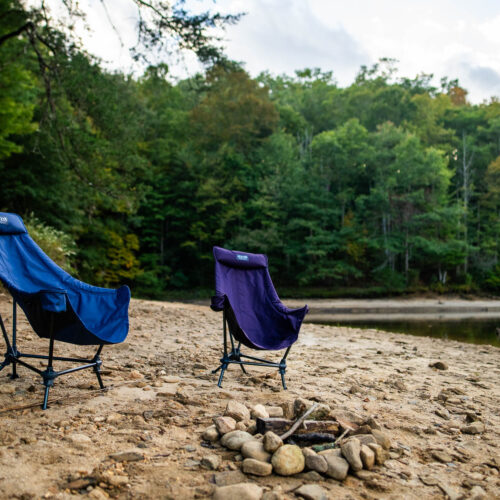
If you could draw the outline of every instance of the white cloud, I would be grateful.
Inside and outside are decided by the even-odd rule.
[[[471,5],[470,0],[349,0],[217,0],[187,0],[186,5],[199,11],[211,9],[225,13],[248,12],[237,25],[229,27],[225,35],[227,54],[235,60],[242,61],[253,76],[266,69],[275,74],[286,72],[290,74],[305,67],[319,67],[326,71],[332,71],[341,86],[351,83],[361,64],[369,65],[383,57],[399,59],[400,76],[413,77],[422,72],[434,74],[437,82],[442,76],[457,78],[469,91],[469,96],[474,103],[500,93],[494,75],[500,73],[500,2],[496,0],[482,0]],[[94,35],[82,34],[87,49],[107,61],[107,67],[127,71],[131,64],[129,48],[135,44],[136,11],[131,0],[106,0],[109,13],[120,32],[124,47],[112,29],[99,0],[81,0],[82,6],[90,5],[91,9],[88,20],[94,31]],[[183,75],[200,69],[192,57],[187,57],[183,63],[168,61],[174,74]],[[61,0],[50,0],[60,5]]]

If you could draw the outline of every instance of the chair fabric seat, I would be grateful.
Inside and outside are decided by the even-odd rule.
[[[129,329],[128,310],[130,299],[130,290],[126,285],[115,290],[92,286],[74,278],[54,263],[40,248],[29,235],[20,217],[11,213],[0,213],[0,279],[23,310],[35,332],[41,337],[48,338],[50,334],[47,317],[50,312],[55,312],[54,339],[74,344],[85,345],[113,344],[121,342],[126,338]]]
[[[215,267],[215,283],[216,295],[212,297],[211,308],[216,311],[224,310],[225,305],[229,306],[228,311],[228,322],[231,332],[236,339],[248,347],[259,350],[280,350],[289,347],[297,340],[300,328],[304,318],[308,311],[307,305],[301,308],[289,309],[280,300],[275,289],[269,273],[267,255],[233,251],[219,247],[214,247]],[[233,313],[236,323],[230,320]]]

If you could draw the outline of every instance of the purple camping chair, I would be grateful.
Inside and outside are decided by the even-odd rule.
[[[269,273],[267,256],[263,254],[255,254],[233,251],[218,247],[214,247],[213,251],[215,259],[215,281],[216,295],[212,297],[211,308],[215,311],[223,311],[223,335],[224,351],[220,366],[211,373],[221,370],[217,386],[221,387],[224,372],[231,363],[238,364],[246,374],[245,365],[263,366],[278,368],[284,389],[286,389],[285,377],[286,367],[286,360],[292,345],[297,339],[302,322],[308,311],[307,305],[297,309],[290,309],[283,305],[276,292]],[[280,363],[242,354],[240,349],[241,344],[253,350],[276,350],[287,349]],[[232,350],[228,352],[228,330]]]

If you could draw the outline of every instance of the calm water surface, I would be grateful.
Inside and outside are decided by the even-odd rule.
[[[489,318],[488,319],[460,320],[461,321],[431,320],[395,321],[381,321],[380,319],[372,321],[367,320],[359,321],[348,321],[323,322],[321,323],[336,326],[350,326],[358,328],[375,329],[391,332],[404,333],[413,335],[455,340],[465,342],[477,344],[488,344],[500,347],[500,342],[496,332],[496,328],[500,328],[500,318],[493,319]]]

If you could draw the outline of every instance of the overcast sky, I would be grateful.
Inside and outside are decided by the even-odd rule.
[[[210,8],[225,13],[247,12],[237,25],[229,27],[224,35],[227,56],[242,62],[251,75],[267,70],[274,74],[286,73],[291,74],[298,69],[315,66],[332,72],[340,86],[350,85],[361,64],[371,65],[383,56],[398,59],[399,75],[413,77],[422,72],[434,74],[436,85],[442,76],[457,78],[468,91],[470,100],[475,103],[500,95],[500,0],[231,0],[187,0],[198,9]],[[89,0],[93,7],[89,17],[89,24],[94,30],[92,35],[85,35],[85,43],[90,51],[108,61],[108,66],[127,71],[131,64],[127,48],[135,41],[134,29],[135,10],[127,0],[107,0],[109,14],[121,34],[122,46],[118,37],[111,29],[100,0]],[[171,64],[174,75],[198,69],[188,57],[182,65]]]

